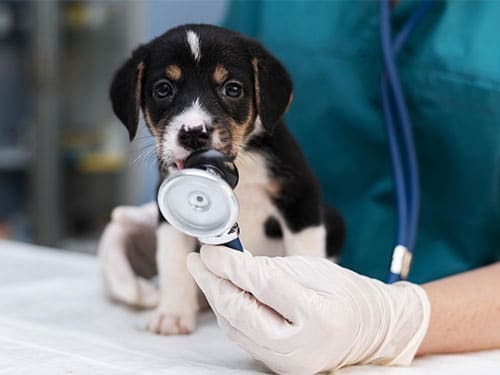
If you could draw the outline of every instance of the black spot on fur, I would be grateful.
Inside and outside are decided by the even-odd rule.
[[[326,246],[328,256],[335,256],[339,254],[344,243],[346,235],[346,231],[345,224],[339,212],[334,208],[324,203],[323,208],[323,221],[326,228],[327,233]]]
[[[264,226],[264,230],[265,234],[268,238],[277,239],[283,238],[283,233],[280,225],[277,219],[271,216],[265,221]]]

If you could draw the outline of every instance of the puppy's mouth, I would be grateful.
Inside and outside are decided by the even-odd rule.
[[[215,148],[205,148],[197,150],[196,150],[192,152],[188,153],[184,156],[183,154],[181,158],[175,158],[173,163],[171,165],[176,167],[179,171],[185,169],[186,160],[195,152],[204,151],[210,150],[208,149],[216,150],[223,153],[230,161],[234,161],[235,157],[236,156],[231,156],[221,150],[219,150]]]
[[[210,148],[202,148],[194,150],[187,150],[183,148],[175,150],[178,152],[174,153],[173,161],[171,165],[176,167],[178,170],[182,170],[186,168],[186,161],[193,153],[198,152],[203,150],[207,150]]]
[[[185,161],[185,159],[177,159],[176,161],[175,159],[175,164],[178,170],[180,170],[184,169]]]
[[[188,150],[183,147],[176,146],[171,148],[167,147],[163,155],[163,159],[166,166],[181,170],[185,169],[185,163],[188,158],[192,153],[192,150]]]
[[[183,145],[178,134],[176,134],[173,138],[172,135],[163,139],[163,143],[160,148],[162,151],[160,156],[163,160],[162,164],[173,169],[182,170],[186,168],[186,161],[190,158],[193,153],[197,153],[201,151],[214,150],[218,151],[225,155],[231,161],[236,157],[236,153],[232,152],[232,144],[226,140],[226,142],[222,142],[219,135],[215,133],[210,140],[206,141],[206,144],[194,145]]]

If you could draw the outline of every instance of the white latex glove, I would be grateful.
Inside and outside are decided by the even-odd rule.
[[[146,308],[155,307],[158,303],[159,297],[157,288],[148,280],[157,273],[155,256],[156,250],[156,231],[158,224],[158,210],[155,203],[150,203],[142,206],[121,206],[114,209],[111,215],[111,221],[106,227],[100,239],[98,252],[105,288],[110,297],[115,300],[135,307]]]
[[[423,288],[408,282],[400,282],[390,285],[358,274],[335,264],[326,259],[296,256],[290,257],[253,257],[247,250],[243,253],[224,247],[203,246],[200,254],[191,253],[188,257],[188,268],[207,298],[217,317],[219,325],[228,336],[254,357],[276,372],[290,374],[310,374],[349,365],[367,363],[389,365],[409,365],[426,333],[430,314],[430,306]]]

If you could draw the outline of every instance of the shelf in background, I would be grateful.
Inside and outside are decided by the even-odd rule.
[[[31,156],[31,152],[27,151],[27,150],[20,147],[4,146],[0,146],[0,172],[10,171],[14,171],[23,170],[29,167]]]

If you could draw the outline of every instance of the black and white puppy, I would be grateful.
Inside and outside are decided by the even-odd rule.
[[[235,191],[240,205],[239,221],[242,242],[253,254],[274,256],[293,255],[306,255],[323,257],[337,253],[344,239],[344,224],[335,210],[322,205],[319,185],[294,139],[281,121],[292,99],[292,82],[284,67],[257,41],[219,27],[207,25],[184,25],[171,30],[135,50],[130,59],[115,73],[110,93],[114,112],[127,128],[131,139],[135,136],[141,110],[147,126],[155,139],[161,179],[176,169],[183,169],[184,160],[196,149],[217,149],[235,161],[240,173],[240,181]],[[186,236],[161,219],[157,232],[157,262],[159,273],[160,301],[149,327],[151,331],[162,334],[188,333],[194,329],[198,310],[197,289],[186,267],[185,256],[198,246],[196,239]]]

